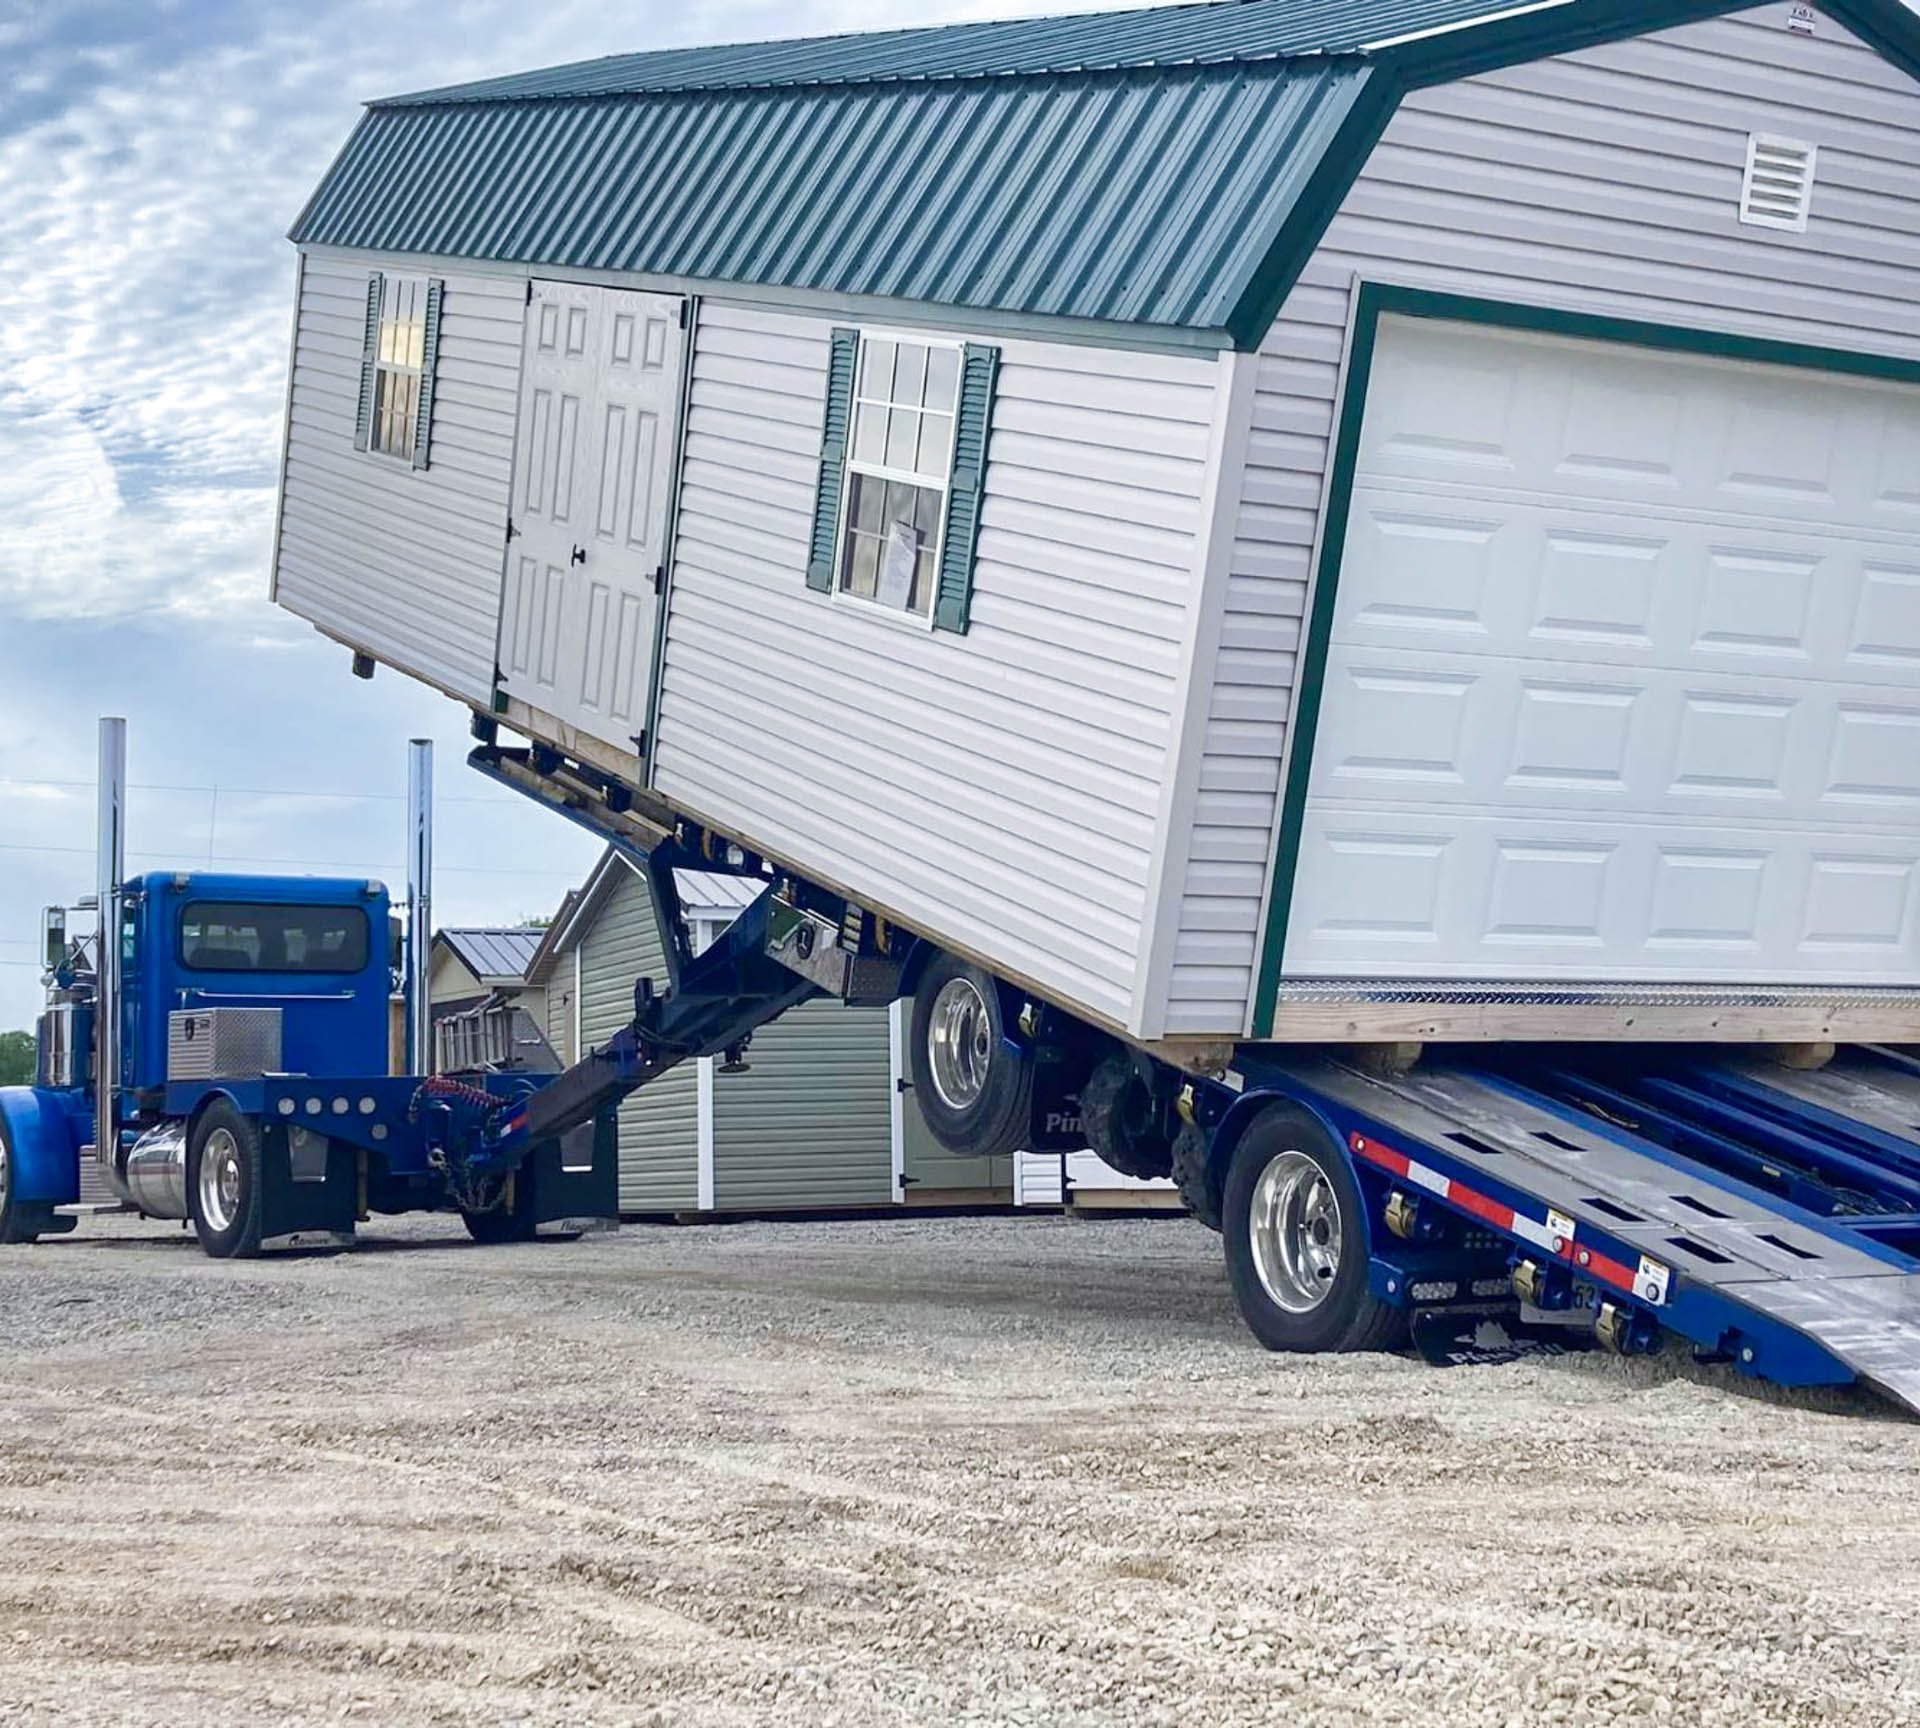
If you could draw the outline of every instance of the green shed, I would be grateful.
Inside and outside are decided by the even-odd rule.
[[[755,1035],[746,1073],[722,1074],[717,1057],[688,1063],[634,1096],[621,1108],[620,1206],[625,1215],[729,1213],[916,1205],[1010,1203],[1014,1196],[1013,1160],[955,1158],[934,1142],[901,1082],[902,1008],[854,1008],[824,1000],[793,1011]],[[579,892],[569,897],[528,967],[527,983],[546,992],[548,1041],[567,1064],[606,1040],[631,1018],[634,980],[667,977],[665,951],[645,877],[617,851],[609,849]],[[676,880],[696,951],[717,937],[750,900],[754,886],[738,878],[682,871]]]

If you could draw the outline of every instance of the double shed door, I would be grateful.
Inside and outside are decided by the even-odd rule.
[[[570,283],[535,281],[528,307],[516,446],[516,475],[500,634],[501,688],[535,710],[621,749],[639,751],[654,674],[654,646],[668,523],[674,437],[686,356],[679,298]]]

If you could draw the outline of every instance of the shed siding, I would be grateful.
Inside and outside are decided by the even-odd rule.
[[[429,468],[355,450],[354,435],[368,279],[372,270],[424,275],[421,264],[369,254],[349,259],[309,254],[304,261],[298,307],[274,593],[280,605],[388,663],[479,704],[491,698],[512,462],[525,295],[524,282],[497,275],[432,273],[445,279]]]
[[[570,1065],[578,1058],[573,1047],[576,991],[573,953],[567,952],[560,957],[548,979],[545,995],[544,1029],[550,1046],[563,1063]]]
[[[886,1009],[851,1009],[837,1002],[824,1001],[793,1011],[756,1034],[750,1052],[751,1070],[745,1075],[716,1074],[713,1093],[714,1199],[718,1210],[883,1205],[893,1202],[889,1054]]]
[[[1205,740],[1201,796],[1176,950],[1168,1031],[1238,1030],[1248,1013],[1265,883],[1274,848],[1282,759],[1356,278],[1920,359],[1920,105],[1912,81],[1823,15],[1814,39],[1788,33],[1785,4],[1427,90],[1408,99],[1348,197],[1262,348],[1221,657]],[[1820,145],[1812,227],[1805,236],[1740,226],[1736,213],[1749,133],[1776,132]]]
[[[805,573],[822,433],[830,322],[708,302],[695,337],[687,442],[654,779],[662,795],[786,855],[792,864],[873,894],[895,912],[1118,1022],[1127,1022],[1142,938],[1156,821],[1180,697],[1180,656],[1206,505],[1215,362],[1025,342],[1003,343],[969,635],[933,633],[806,589]]]
[[[620,1111],[620,1210],[625,1213],[692,1210],[698,1202],[697,1064],[683,1063],[630,1098]],[[586,1045],[598,1047],[632,1019],[634,982],[649,975],[664,984],[667,969],[651,898],[643,879],[632,873],[614,890],[582,940],[581,1028]]]

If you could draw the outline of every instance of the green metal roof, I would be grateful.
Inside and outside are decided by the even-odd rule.
[[[901,82],[1199,65],[1245,64],[1311,55],[1354,54],[1381,43],[1502,10],[1499,0],[1213,0],[1200,4],[635,53],[390,98],[374,106],[762,88],[835,83]]]
[[[698,286],[748,285],[1014,315],[1149,326],[1165,335],[1256,344],[1407,88],[1733,11],[1746,0],[1559,0],[1517,8],[1492,0],[1215,0],[1211,4],[625,56],[375,102],[292,230],[302,244],[627,273]],[[1899,0],[1825,0],[1824,8],[1912,70],[1920,24]]]

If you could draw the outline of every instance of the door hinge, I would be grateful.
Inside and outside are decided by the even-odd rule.
[[[525,304],[531,305],[534,297],[534,281],[530,276],[526,283],[525,294]]]
[[[519,530],[513,520],[509,517],[506,524],[505,539],[509,543],[518,536]]]
[[[658,595],[663,593],[666,584],[667,572],[664,564],[655,568],[651,575],[651,581],[654,592]]]
[[[904,1095],[911,1090],[911,1081],[904,1077],[897,1077],[895,1083],[897,1094]]]
[[[631,737],[637,756],[644,758],[647,753],[648,731],[644,728]]]
[[[678,315],[679,327],[683,330],[687,329],[690,323],[691,307],[691,300],[683,297],[679,302]]]

